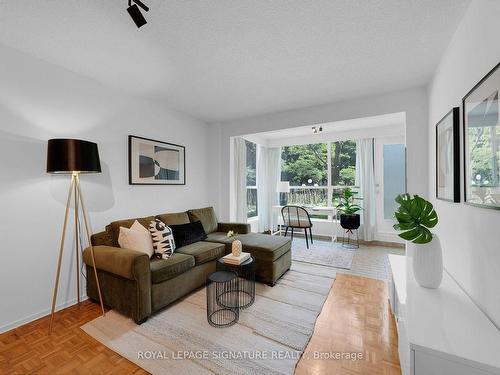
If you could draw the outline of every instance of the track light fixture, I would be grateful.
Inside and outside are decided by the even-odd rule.
[[[148,7],[143,3],[139,0],[128,0],[128,5],[127,11],[138,28],[139,28],[147,23],[146,19],[145,19],[140,10],[139,7],[143,9],[145,12],[149,11],[149,7]]]
[[[316,127],[317,126],[313,126],[312,129],[313,134],[317,134],[322,132],[323,129],[322,126]]]

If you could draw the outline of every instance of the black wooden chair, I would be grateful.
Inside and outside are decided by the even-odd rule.
[[[312,230],[312,223],[309,214],[306,209],[300,206],[290,205],[282,207],[281,212],[285,228],[285,238],[287,235],[288,229],[291,228],[291,237],[293,241],[294,229],[304,229],[307,249],[308,247],[309,249],[308,234],[307,230],[309,229],[309,233],[311,244],[313,243]]]

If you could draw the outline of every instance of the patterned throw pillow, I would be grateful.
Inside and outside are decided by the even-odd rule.
[[[166,259],[170,258],[174,252],[175,248],[175,244],[174,239],[171,228],[164,224],[161,220],[157,219],[150,222],[149,230],[151,234],[153,243],[153,248],[156,256]]]

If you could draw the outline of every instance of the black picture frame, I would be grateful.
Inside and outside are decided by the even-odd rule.
[[[159,185],[163,186],[176,185],[186,185],[186,165],[185,146],[167,142],[132,135],[128,135],[128,163],[129,185]],[[168,149],[168,151],[179,151],[179,168],[178,172],[179,174],[178,179],[158,179],[154,176],[148,176],[146,179],[136,175],[139,167],[137,159],[134,156],[135,149],[134,142],[141,142],[142,140],[144,144],[148,144]]]
[[[493,100],[493,104],[497,105],[497,126],[500,126],[500,122],[498,122],[499,111],[498,109],[500,89],[500,62],[495,67],[488,72],[462,99],[462,111],[463,133],[463,146],[464,168],[464,203],[468,205],[485,208],[500,210],[500,200],[493,203],[484,202],[478,202],[476,197],[474,201],[470,195],[472,183],[469,185],[470,178],[469,177],[469,147],[468,143],[469,137],[469,128],[467,104],[470,104],[469,101],[471,97],[475,95],[477,91],[484,89],[486,85],[491,85],[496,88],[496,99]],[[482,104],[492,96],[490,95],[489,97],[486,97],[479,103]],[[483,187],[479,185],[478,189],[486,189],[489,187]],[[498,192],[500,187],[498,185],[491,188],[496,188]],[[488,118],[488,113],[485,113],[484,119]],[[477,197],[481,197],[482,193],[476,194]],[[497,192],[496,194],[492,197],[499,196]],[[475,109],[480,105],[476,105]]]
[[[460,111],[459,107],[454,107],[435,125],[436,145],[436,158],[435,162],[436,172],[435,190],[437,199],[456,203],[460,203]],[[445,197],[440,189],[440,156],[443,150],[440,149],[440,129],[450,124],[451,121],[451,128],[452,134],[451,138],[452,142],[451,146],[452,162],[452,185],[453,191],[451,196]]]

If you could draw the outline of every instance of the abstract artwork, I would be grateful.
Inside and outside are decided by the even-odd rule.
[[[464,147],[465,202],[469,204],[489,208],[500,209],[500,128],[499,115],[500,63],[486,75],[463,99]]]
[[[137,184],[156,185],[181,185],[185,184],[185,147],[169,143],[129,135],[129,184],[133,185]]]
[[[460,173],[459,166],[460,162],[459,149],[459,108],[455,107],[449,112],[436,124],[436,198],[453,202],[460,202]]]

